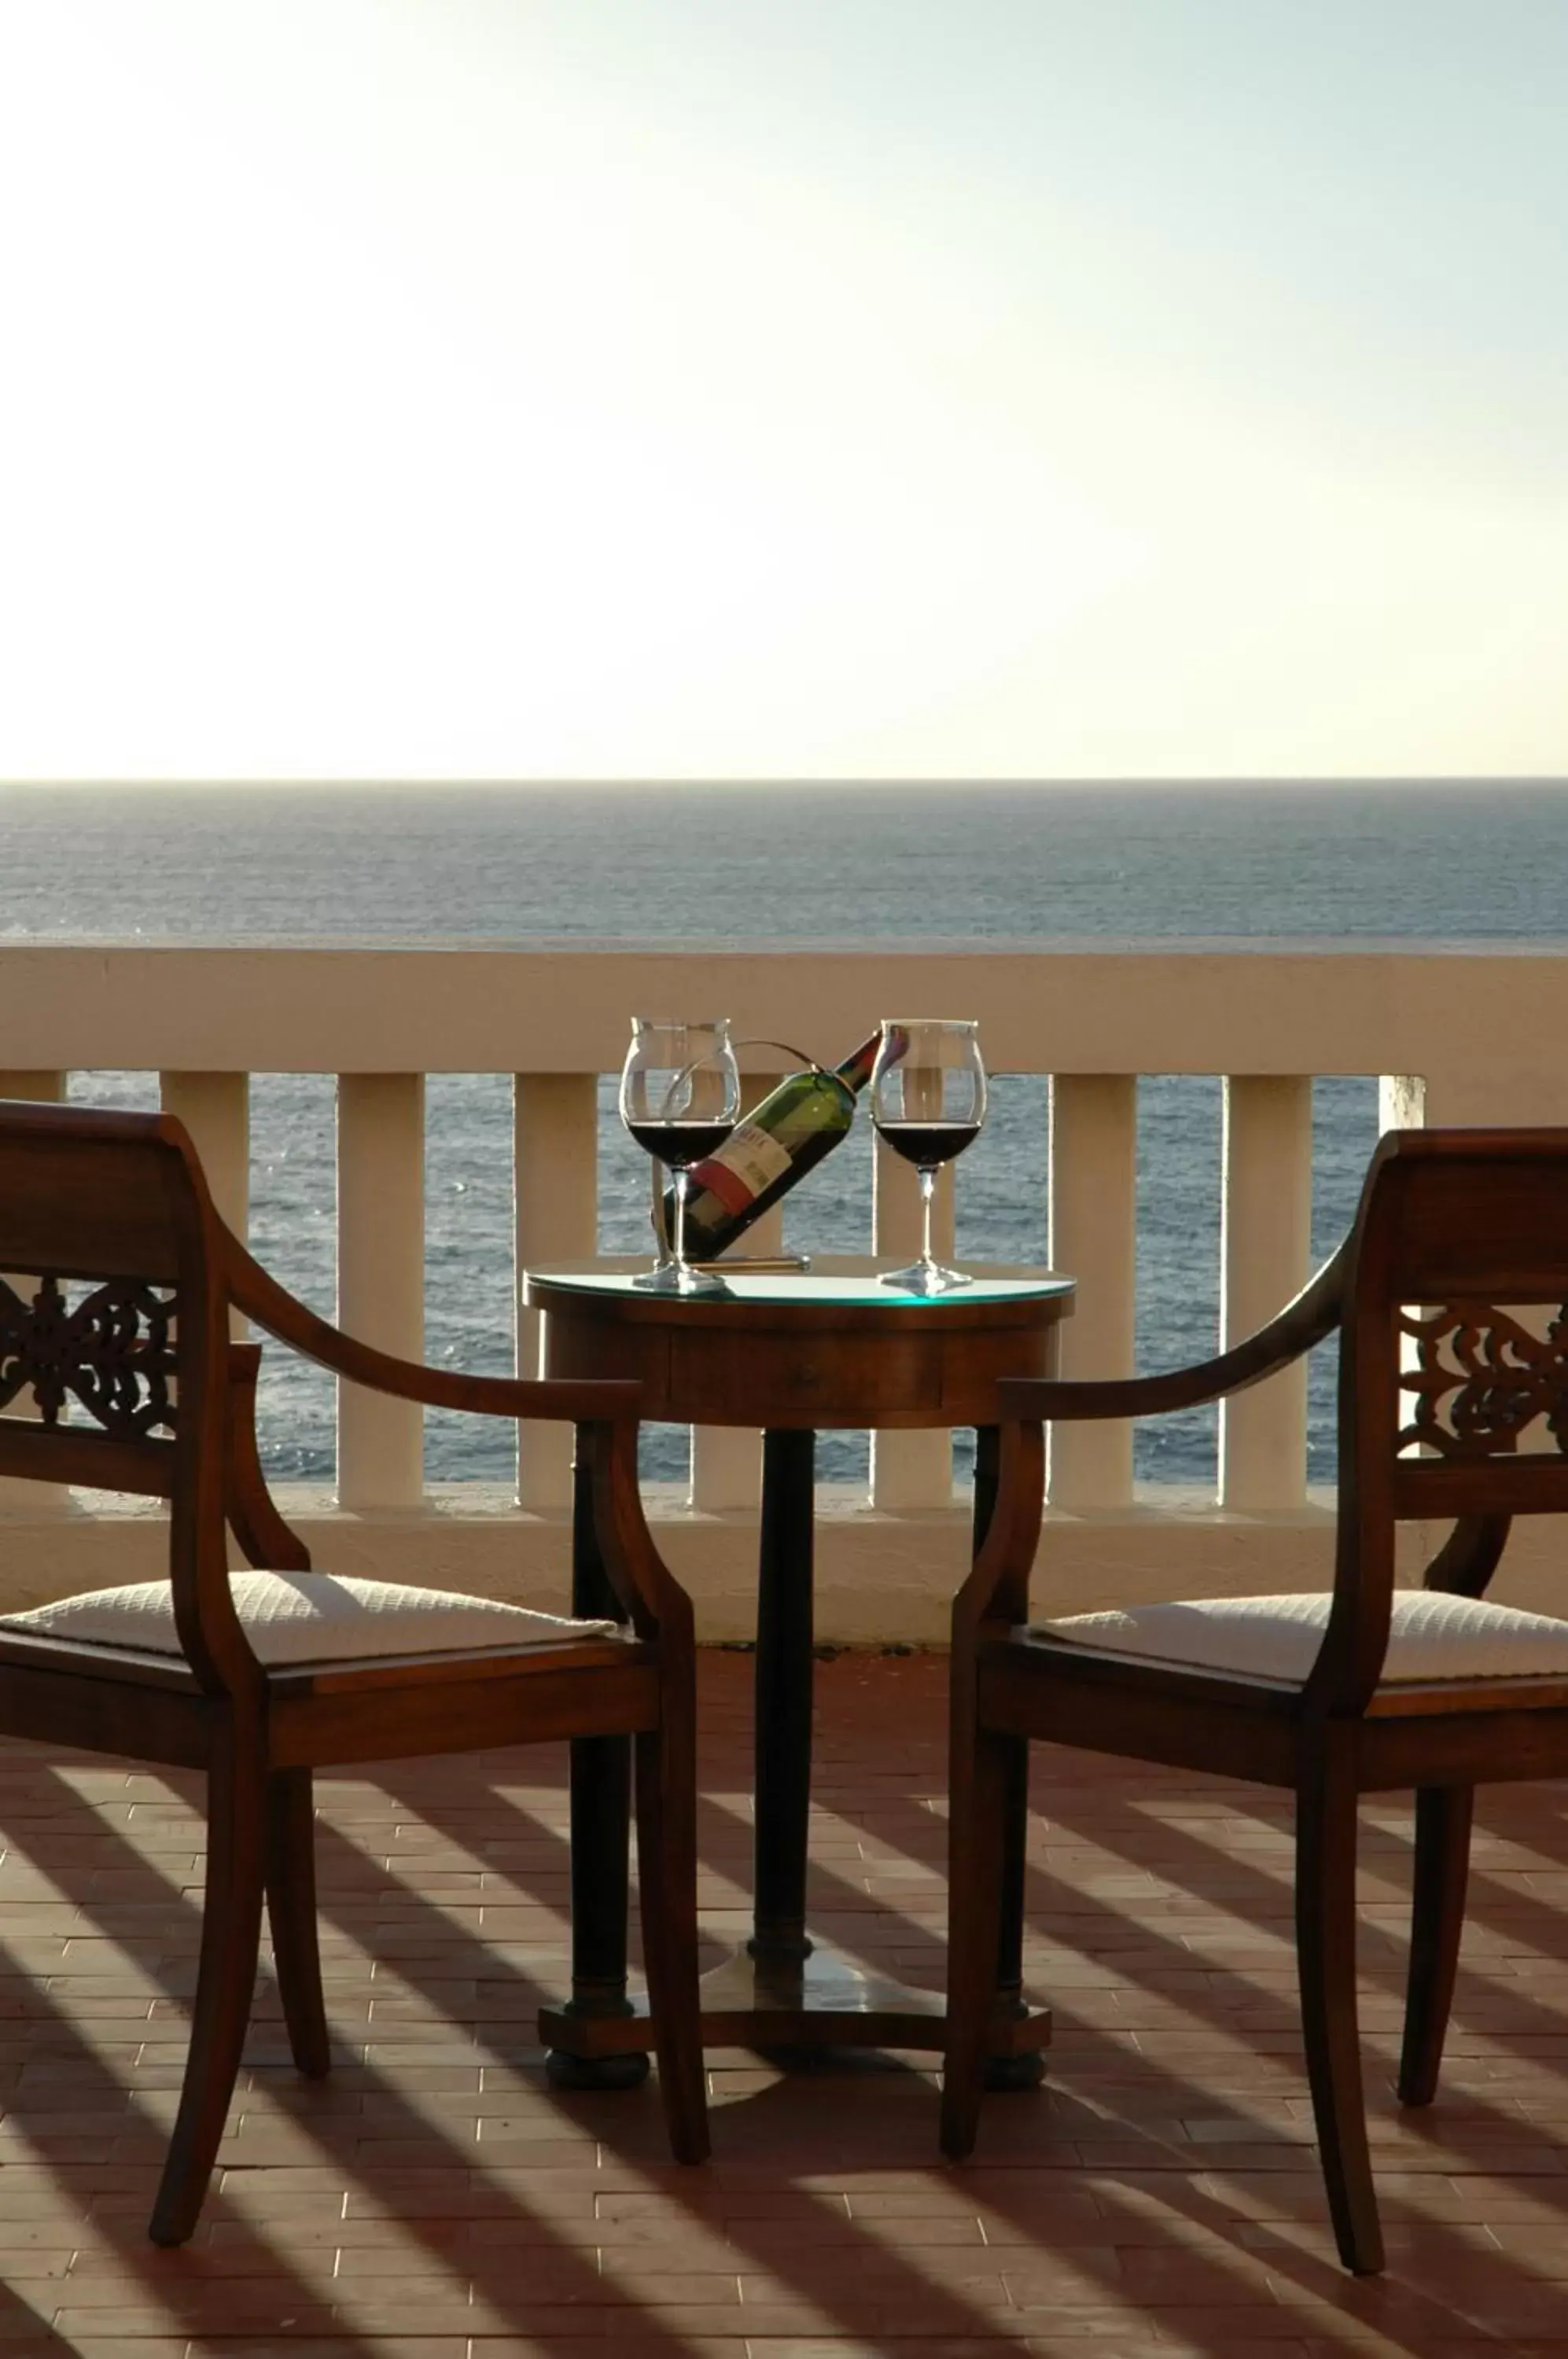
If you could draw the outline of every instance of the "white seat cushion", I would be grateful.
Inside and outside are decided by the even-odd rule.
[[[239,1619],[260,1662],[270,1667],[441,1652],[493,1650],[619,1636],[621,1626],[611,1621],[571,1620],[466,1594],[318,1573],[246,1570],[230,1574],[230,1586]],[[0,1630],[25,1632],[113,1648],[180,1656],[170,1586],[167,1581],[132,1584],[80,1594],[0,1619]]]
[[[1174,1602],[1080,1614],[1034,1625],[1034,1635],[1173,1665],[1301,1683],[1309,1676],[1321,1645],[1332,1601],[1325,1593]],[[1436,1592],[1399,1591],[1395,1593],[1382,1683],[1568,1676],[1568,1621]]]

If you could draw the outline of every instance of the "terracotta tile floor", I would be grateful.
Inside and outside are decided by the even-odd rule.
[[[1377,2353],[1427,2359],[1568,2352],[1568,1795],[1547,1786],[1486,1800],[1445,2093],[1427,2115],[1401,2118],[1390,2098],[1410,1859],[1407,1810],[1390,1802],[1366,1814],[1362,1964],[1374,2130],[1392,2266],[1382,2282],[1356,2284],[1334,2265],[1310,2138],[1294,2012],[1286,1807],[1260,1791],[1046,1753],[1036,1756],[1030,1977],[1058,2010],[1049,2090],[990,2102],[973,2167],[938,2168],[931,2072],[887,2065],[783,2078],[744,2056],[714,2057],[715,2162],[695,2172],[668,2163],[654,2093],[558,2099],[543,2088],[532,2016],[564,1976],[566,1869],[561,1765],[550,1747],[322,1782],[321,1853],[329,1997],[342,2059],[329,2084],[301,2085],[288,2066],[266,1980],[221,2170],[195,2243],[172,2256],[145,2243],[145,2219],[181,2062],[197,1924],[201,1832],[189,1782],[17,1745],[1,1752],[0,2229],[6,2261],[0,2359],[44,2350],[175,2359],[198,2353],[352,2359],[820,2359],[859,2353],[937,2359],[1008,2349],[1100,2359],[1301,2359]],[[866,1960],[934,1984],[941,1977],[944,1666],[937,1659],[844,1657],[821,1666],[813,1921]],[[748,1659],[722,1653],[704,1662],[704,1912],[714,1954],[746,1926]]]

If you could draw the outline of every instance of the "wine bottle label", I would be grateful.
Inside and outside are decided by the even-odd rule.
[[[733,1213],[740,1213],[791,1166],[791,1157],[770,1133],[751,1122],[738,1124],[718,1155],[693,1166],[690,1183],[692,1193],[706,1188]]]

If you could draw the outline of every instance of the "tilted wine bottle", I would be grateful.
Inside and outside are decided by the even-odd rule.
[[[834,1147],[852,1127],[856,1097],[870,1078],[880,1040],[875,1033],[835,1069],[815,1068],[789,1075],[740,1122],[720,1149],[691,1169],[685,1223],[686,1252],[691,1259],[710,1260],[720,1255]],[[664,1198],[667,1231],[673,1234],[674,1200],[672,1190]]]

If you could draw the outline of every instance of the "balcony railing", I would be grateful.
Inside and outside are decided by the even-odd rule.
[[[1450,950],[1324,945],[778,949],[744,952],[585,947],[247,949],[23,945],[0,947],[0,1094],[58,1097],[73,1071],[158,1071],[162,1103],[191,1129],[221,1211],[244,1234],[250,1202],[249,1077],[256,1072],[336,1075],[338,1315],[343,1326],[385,1349],[419,1357],[425,1344],[424,1079],[437,1073],[513,1075],[516,1265],[590,1256],[598,1241],[599,1076],[617,1070],[633,1007],[724,1007],[738,1034],[853,1041],[890,1008],[942,1006],[976,1017],[993,1072],[1050,1076],[1049,1257],[1078,1280],[1078,1309],[1064,1335],[1064,1368],[1082,1375],[1125,1375],[1135,1364],[1137,1077],[1201,1073],[1223,1077],[1219,1338],[1231,1342],[1280,1307],[1309,1273],[1313,1076],[1377,1075],[1386,1120],[1513,1123],[1568,1118],[1568,955],[1552,949]],[[1299,1517],[1306,1507],[1306,1393],[1300,1370],[1225,1406],[1220,1427],[1217,1506],[1233,1515]],[[344,1386],[338,1408],[337,1503],[358,1516],[418,1512],[425,1496],[420,1412]],[[1051,1502],[1065,1515],[1114,1519],[1134,1507],[1131,1435],[1124,1426],[1064,1430],[1052,1449]],[[915,1520],[952,1511],[953,1462],[946,1435],[901,1435],[874,1445],[869,1500],[875,1511]],[[750,1436],[704,1430],[693,1437],[691,1504],[701,1516],[746,1510],[755,1498],[757,1451]],[[525,1513],[558,1517],[569,1495],[566,1436],[522,1430],[516,1496]],[[870,1218],[876,1251],[912,1251],[918,1223],[914,1175],[877,1150]],[[539,1338],[524,1317],[514,1338],[517,1368],[536,1368]],[[951,1250],[953,1188],[945,1185],[940,1214]]]

